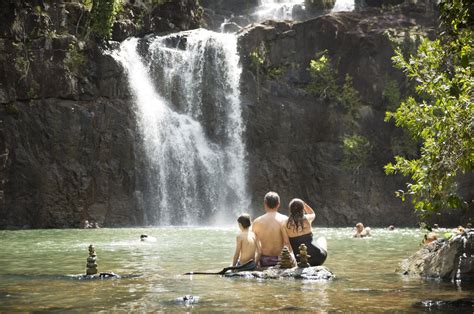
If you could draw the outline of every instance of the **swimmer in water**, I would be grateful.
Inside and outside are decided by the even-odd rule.
[[[142,234],[141,236],[140,234],[140,240],[144,242],[156,242],[156,238],[153,237],[146,234]]]
[[[371,235],[370,231],[371,231],[370,227],[364,227],[364,225],[360,222],[358,223],[357,223],[355,227],[356,231],[353,237],[356,238],[370,237]]]

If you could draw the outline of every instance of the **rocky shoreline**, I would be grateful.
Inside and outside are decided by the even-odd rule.
[[[412,277],[417,277],[429,279],[436,279],[451,282],[474,283],[474,230],[468,229],[462,233],[455,235],[448,240],[444,239],[438,240],[426,245],[417,252],[401,263],[398,271],[404,275]]]

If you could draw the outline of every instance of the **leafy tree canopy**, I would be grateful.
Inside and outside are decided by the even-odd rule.
[[[386,120],[394,120],[396,125],[402,127],[421,143],[420,157],[412,160],[396,155],[394,163],[386,164],[385,169],[387,174],[400,173],[411,178],[406,191],[398,190],[397,195],[404,200],[406,195],[410,195],[415,208],[423,216],[448,208],[460,208],[468,205],[457,195],[456,178],[460,174],[472,172],[474,163],[474,117],[473,100],[474,36],[472,18],[472,4],[467,0],[446,0],[440,3],[440,33],[437,40],[423,39],[416,54],[405,58],[401,50],[397,48],[393,59],[395,66],[403,71],[409,79],[416,83],[416,95],[403,101],[395,112],[387,112]]]

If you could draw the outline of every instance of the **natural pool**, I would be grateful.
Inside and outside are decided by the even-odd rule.
[[[393,231],[373,229],[374,236],[369,239],[351,239],[352,228],[315,228],[315,235],[328,237],[329,255],[325,265],[336,274],[337,278],[329,282],[306,282],[291,280],[277,280],[259,281],[244,279],[221,278],[217,276],[182,276],[187,271],[217,271],[229,265],[233,255],[236,228],[167,227],[162,228],[93,229],[85,230],[46,230],[0,231],[0,245],[2,252],[0,259],[0,312],[21,311],[63,311],[82,312],[113,311],[257,311],[296,310],[317,312],[348,311],[378,312],[383,311],[417,312],[421,309],[411,306],[418,301],[429,299],[451,300],[473,296],[473,291],[466,287],[458,287],[451,284],[405,278],[393,272],[398,263],[418,249],[423,233],[416,229],[400,229]],[[95,245],[98,256],[99,271],[112,271],[119,274],[139,274],[142,276],[115,280],[91,281],[74,280],[65,275],[84,273],[88,253],[87,248],[91,242]],[[199,303],[188,306],[175,301],[179,296],[192,295],[200,296]],[[157,242],[140,242],[139,237],[143,232],[157,238]]]

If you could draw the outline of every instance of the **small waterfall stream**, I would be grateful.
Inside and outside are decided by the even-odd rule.
[[[280,21],[285,20],[293,20],[293,11],[297,6],[304,7],[304,0],[261,0],[259,6],[254,14],[257,21],[272,20]]]
[[[216,33],[201,29],[141,40],[133,38],[123,42],[116,56],[126,70],[130,87],[135,100],[139,126],[143,136],[148,163],[149,195],[145,200],[148,224],[159,225],[189,225],[207,223],[247,210],[245,147],[242,139],[243,127],[241,113],[239,84],[241,71],[237,51],[237,38],[233,35]]]
[[[295,10],[304,10],[305,6],[305,0],[260,0],[260,4],[252,15],[252,17],[255,21],[260,22],[267,20],[283,21],[286,20],[295,20]],[[331,12],[349,11],[353,11],[355,5],[353,0],[336,0],[335,4]]]
[[[353,11],[355,6],[355,1],[353,0],[336,0],[335,4],[331,12],[332,12]]]

